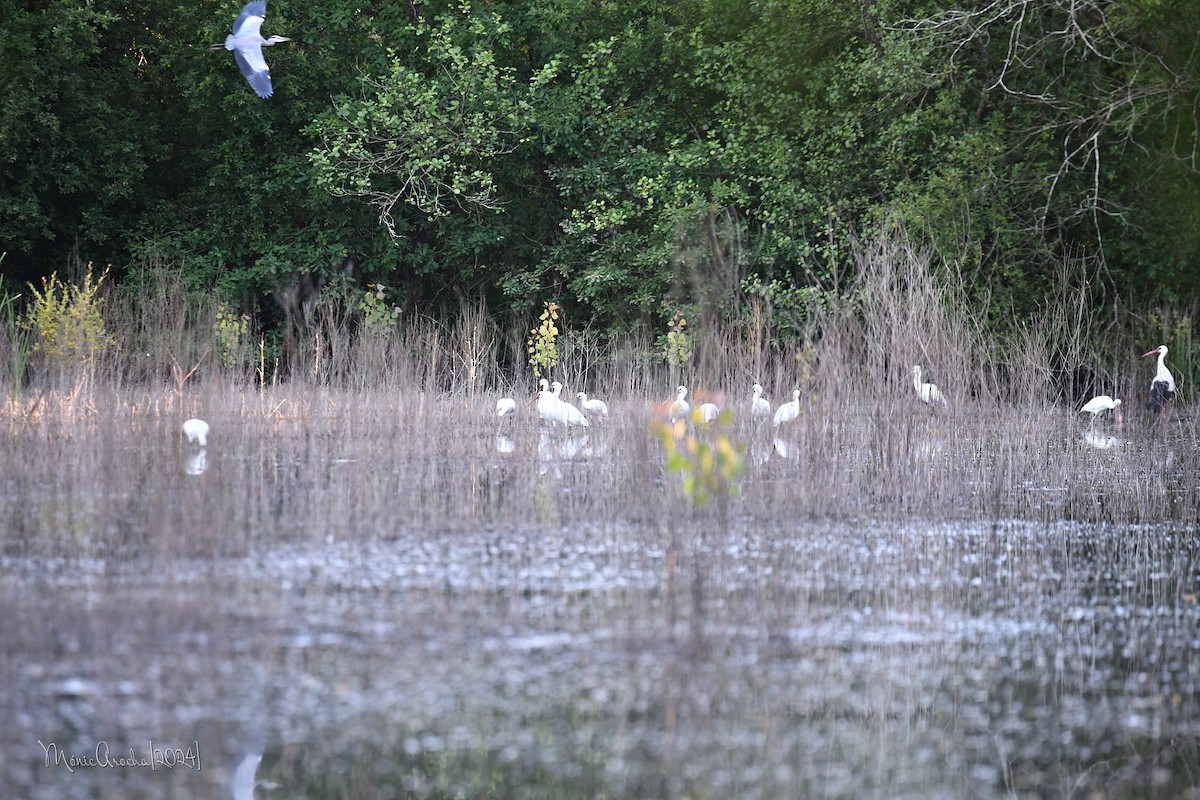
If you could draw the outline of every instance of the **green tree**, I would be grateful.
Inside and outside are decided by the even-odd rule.
[[[147,94],[139,66],[137,23],[107,2],[85,3],[51,0],[35,4],[5,4],[0,11],[0,178],[0,251],[7,251],[6,273],[26,278],[47,275],[64,264],[72,251],[106,261],[119,254],[123,236],[130,231],[143,207],[142,185],[161,154],[161,119],[146,113]]]

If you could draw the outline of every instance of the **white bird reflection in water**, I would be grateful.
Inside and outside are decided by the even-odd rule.
[[[772,441],[774,451],[780,458],[787,459],[797,458],[799,454],[797,448],[791,443],[779,437],[774,437]]]
[[[1090,446],[1097,449],[1111,449],[1119,446],[1123,444],[1122,440],[1117,437],[1106,434],[1102,432],[1089,429],[1082,434],[1083,441]]]
[[[229,786],[229,794],[233,800],[253,800],[255,788],[257,784],[256,772],[262,760],[262,746],[255,746],[248,749],[238,763],[231,776]]]
[[[186,460],[185,469],[188,475],[202,475],[207,469],[207,457],[206,450],[202,449],[189,455]]]
[[[514,440],[507,436],[502,434],[497,434],[495,438],[495,448],[498,453],[505,454],[512,454],[515,450],[516,445]]]
[[[587,435],[575,437],[565,437],[553,434],[549,431],[542,429],[539,436],[538,449],[539,458],[547,460],[569,460],[582,455],[589,455],[586,449],[589,440]]]
[[[773,446],[764,439],[757,437],[751,443],[749,452],[751,461],[756,465],[761,465],[768,462],[774,450]]]

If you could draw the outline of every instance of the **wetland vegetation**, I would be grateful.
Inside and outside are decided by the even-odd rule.
[[[552,377],[607,400],[611,415],[582,431],[545,427],[535,413],[531,368],[504,370],[506,347],[527,357],[525,332],[498,333],[483,315],[402,325],[379,336],[337,314],[317,315],[301,369],[275,379],[214,308],[175,313],[168,285],[159,311],[109,331],[113,340],[68,366],[8,340],[8,393],[0,442],[0,594],[2,782],[18,797],[229,797],[245,753],[261,754],[255,797],[1186,797],[1200,763],[1197,428],[1185,393],[1166,417],[1143,407],[1151,371],[1144,331],[1052,311],[1022,338],[990,339],[965,301],[932,277],[929,262],[902,242],[883,240],[862,252],[858,302],[829,310],[805,344],[755,346],[743,331],[697,330],[671,342],[687,361],[650,358],[655,343],[631,339],[603,349],[586,333],[558,332]],[[742,465],[712,484],[713,501],[700,506],[679,479],[655,427],[679,382],[730,412],[711,428],[691,422],[677,440],[682,455],[725,436]],[[153,745],[199,749],[201,770],[49,765],[45,745],[90,758],[101,741],[114,753],[146,755]],[[800,417],[778,428],[747,413],[756,380],[777,404],[801,387]],[[1124,423],[1077,413],[1089,380],[1127,399]],[[909,372],[918,361],[947,394],[946,407],[920,402]],[[187,442],[179,424],[196,415],[212,425],[206,449]],[[493,410],[501,393],[517,398],[517,411],[499,420]],[[1078,352],[1077,370],[1047,370],[1063,352]],[[107,320],[136,317],[111,294]]]
[[[290,38],[269,52],[274,96],[253,93],[221,42],[241,5],[65,0],[0,8],[0,664],[0,795],[27,798],[806,798],[1195,797],[1200,764],[1199,432],[1193,397],[1200,184],[1196,155],[1200,24],[1192,0],[1001,0],[970,6],[897,0],[706,0],[272,1],[263,30]],[[583,428],[544,425],[535,409],[538,380],[607,401],[610,415]],[[1154,364],[1138,356],[1164,343],[1179,389],[1166,414],[1145,408]],[[674,398],[722,407],[714,423],[669,419]],[[1123,417],[1079,413],[1094,394],[1121,398]],[[203,447],[180,428],[191,417],[211,425]],[[756,383],[773,408],[750,413]]]

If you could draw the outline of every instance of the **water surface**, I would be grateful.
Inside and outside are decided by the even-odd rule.
[[[578,434],[542,433],[528,420],[499,429],[490,418],[452,427],[434,405],[423,413],[273,417],[230,410],[216,419],[203,459],[166,420],[11,430],[4,443],[0,640],[1,783],[12,797],[231,797],[258,782],[254,797],[841,797],[1182,796],[1200,773],[1200,642],[1193,484],[1185,478],[1195,444],[1179,433],[1097,449],[1066,422],[1025,441],[989,431],[969,435],[950,421],[814,420],[772,444],[770,432],[738,427],[748,466],[726,515],[689,509],[641,417]],[[149,756],[155,747],[199,750],[200,769],[47,765],[52,753],[94,758],[100,742],[114,755]],[[1155,454],[1172,453],[1171,472],[1146,467]]]

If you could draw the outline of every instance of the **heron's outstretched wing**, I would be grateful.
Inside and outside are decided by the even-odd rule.
[[[262,53],[261,45],[256,44],[249,46],[239,46],[234,52],[235,58],[243,74],[256,94],[261,98],[272,97],[273,91],[269,70]]]
[[[258,0],[246,4],[234,23],[232,31],[235,36],[243,35],[258,36],[266,14],[266,1]]]

